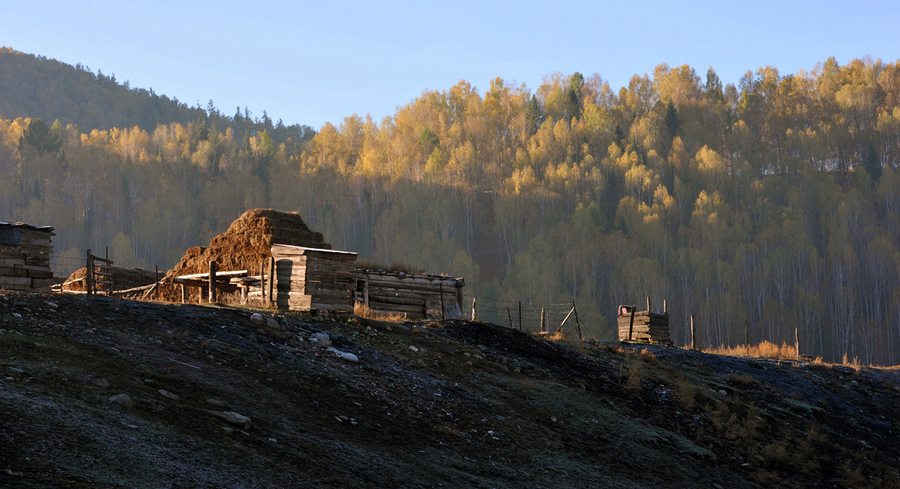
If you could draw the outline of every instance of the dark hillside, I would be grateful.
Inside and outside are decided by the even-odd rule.
[[[0,487],[590,487],[898,487],[898,371],[716,356],[669,347],[552,342],[491,324],[461,321],[437,323],[388,323],[349,317],[327,319],[238,309],[0,292]]]
[[[301,142],[313,136],[314,132],[311,128],[301,125],[286,126],[280,121],[273,123],[264,112],[262,118],[253,119],[248,112],[230,118],[211,105],[205,108],[198,106],[192,107],[174,97],[156,93],[151,89],[132,87],[128,81],[117,80],[114,73],[104,74],[100,68],[95,72],[79,63],[74,66],[49,58],[19,52],[7,47],[0,47],[0,117],[10,119],[19,117],[40,118],[49,124],[58,119],[62,125],[75,124],[86,133],[93,129],[130,128],[137,126],[150,133],[160,125],[179,123],[186,125],[201,118],[209,124],[215,123],[221,128],[232,127],[238,138],[248,131],[253,132],[267,129],[276,142],[282,142],[289,138]]]

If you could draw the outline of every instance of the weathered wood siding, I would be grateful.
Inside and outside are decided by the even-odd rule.
[[[465,284],[463,279],[444,276],[373,270],[360,270],[355,270],[356,282],[356,301],[361,302],[378,314],[402,314],[411,319],[462,319],[462,290]]]
[[[620,341],[639,341],[665,343],[671,343],[669,328],[669,319],[667,314],[652,313],[648,311],[636,311],[634,314],[634,321],[632,326],[630,313],[626,314],[620,314],[617,319],[618,327],[618,336]]]
[[[50,267],[50,258],[53,251],[51,241],[53,234],[53,227],[37,227],[22,223],[12,223],[0,221],[0,288],[11,290],[32,290],[47,287],[54,283],[52,271]]]
[[[297,246],[274,244],[271,249],[275,264],[275,302],[280,309],[307,311],[312,309],[342,312],[353,312],[354,266],[357,253],[301,247]]]

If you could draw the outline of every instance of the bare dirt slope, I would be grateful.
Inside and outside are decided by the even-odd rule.
[[[272,312],[211,306],[147,303],[107,298],[0,292],[0,487],[209,487],[213,488],[300,487],[898,487],[899,376],[897,370],[825,366],[708,355],[676,348],[550,342],[491,324],[456,321],[394,324],[347,317],[328,322],[304,315],[273,316]]]

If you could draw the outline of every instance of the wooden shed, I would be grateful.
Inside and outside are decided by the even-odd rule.
[[[352,252],[330,250],[278,244],[272,244],[271,251],[275,264],[274,299],[278,308],[300,311],[308,311],[312,309],[348,313],[353,311],[354,267],[357,254]]]
[[[50,265],[50,260],[53,250],[51,239],[54,234],[54,228],[47,226],[40,227],[18,222],[15,223],[0,221],[0,289],[17,290],[32,290],[48,287],[55,283]]]
[[[636,341],[671,344],[669,328],[669,319],[667,311],[663,313],[654,313],[650,311],[648,302],[648,310],[637,312],[635,306],[619,306],[617,317],[618,329],[618,337],[620,341]]]
[[[364,304],[377,314],[401,314],[411,319],[430,319],[435,320],[463,318],[462,309],[464,279],[446,276],[378,270],[368,270],[356,269],[355,274],[356,281],[355,300]]]

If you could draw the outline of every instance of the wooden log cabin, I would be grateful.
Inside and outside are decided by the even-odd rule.
[[[31,290],[44,289],[55,283],[50,265],[50,260],[53,249],[51,239],[54,234],[54,228],[47,226],[40,227],[18,222],[15,223],[0,221],[0,289],[15,290]]]
[[[644,311],[636,311],[634,306],[619,306],[617,317],[618,331],[618,337],[620,341],[634,341],[671,344],[669,328],[669,319],[667,311],[660,313],[651,313],[648,300],[648,308]]]
[[[368,270],[356,269],[355,274],[356,283],[355,300],[366,305],[369,309],[378,314],[392,314],[403,315],[410,319],[426,319],[435,320],[463,318],[462,309],[464,279],[446,276],[378,270]]]
[[[273,290],[273,298],[278,308],[299,311],[319,310],[351,313],[353,309],[354,275],[354,266],[357,254],[352,252],[329,250],[278,244],[272,244],[271,251],[275,264]]]

